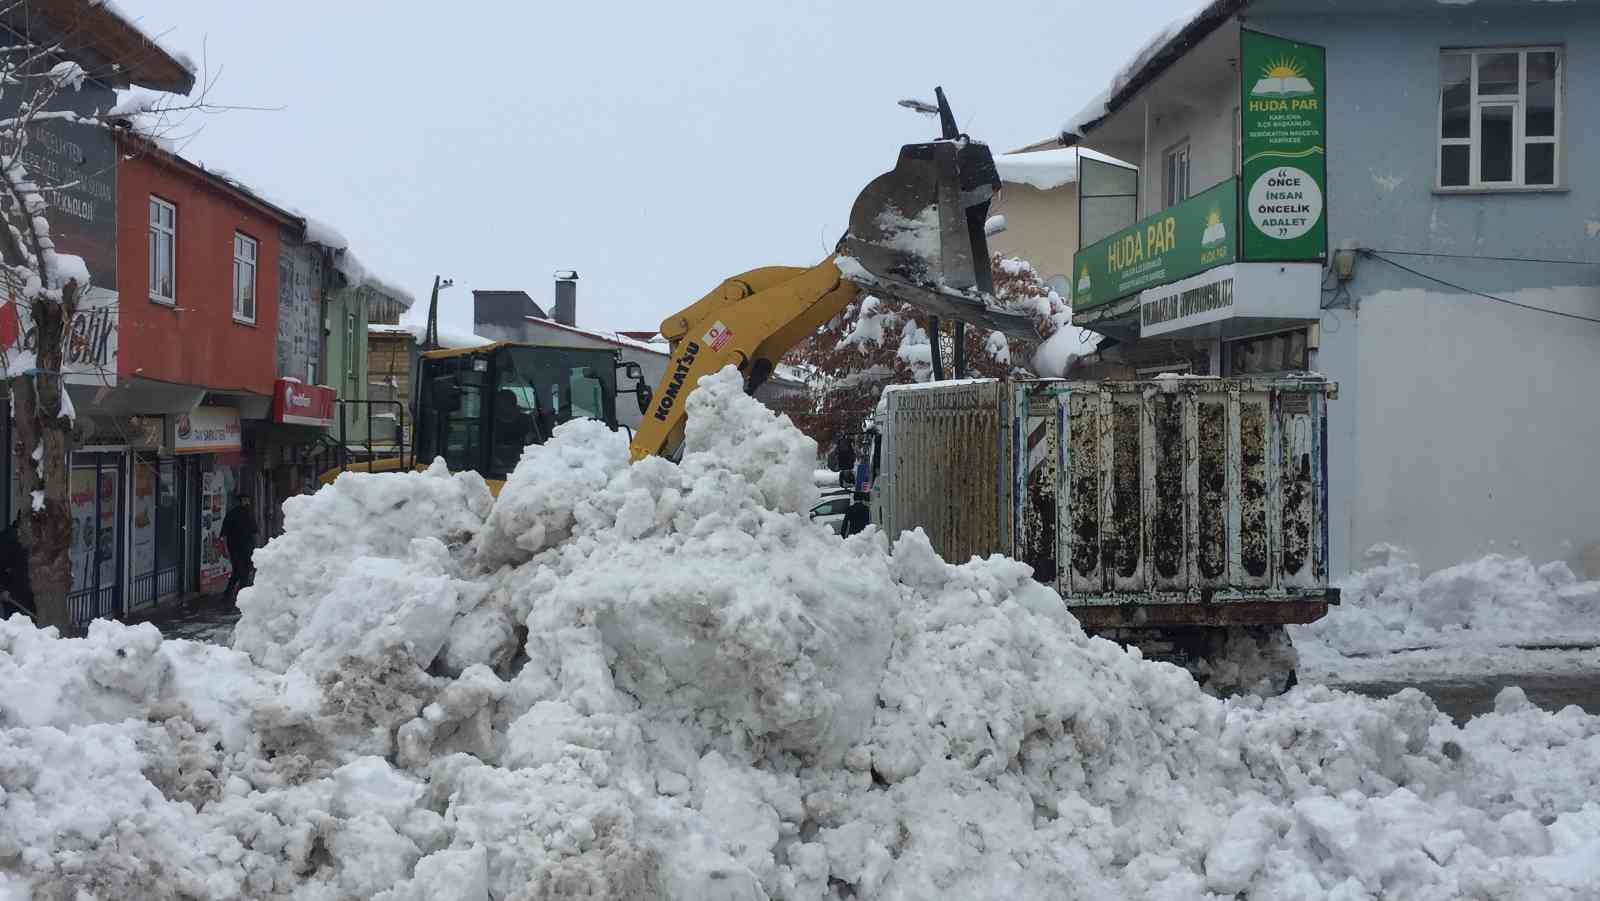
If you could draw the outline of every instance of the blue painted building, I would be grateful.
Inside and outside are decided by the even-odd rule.
[[[1584,99],[1600,81],[1600,3],[1293,0],[1212,2],[1187,23],[1157,36],[1065,130],[1062,138],[1140,165],[1138,227],[1166,219],[1215,186],[1236,205],[1237,226],[1249,227],[1253,185],[1241,179],[1248,139],[1241,141],[1241,112],[1256,78],[1293,75],[1292,65],[1276,73],[1241,71],[1241,32],[1265,33],[1325,51],[1325,178],[1320,191],[1327,240],[1317,256],[1270,263],[1239,261],[1209,269],[1175,266],[1119,296],[1075,292],[1075,323],[1109,336],[1102,354],[1140,356],[1145,369],[1233,375],[1318,371],[1341,385],[1330,413],[1330,538],[1333,575],[1358,567],[1367,548],[1384,543],[1406,547],[1427,570],[1493,551],[1568,562],[1581,577],[1600,578],[1600,401],[1600,174],[1595,165],[1600,108]],[[1214,302],[1184,305],[1173,298],[1204,295]],[[1079,249],[1081,262],[1099,245]]]

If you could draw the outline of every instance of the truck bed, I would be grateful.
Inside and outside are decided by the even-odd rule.
[[[890,536],[920,526],[947,560],[1001,552],[1033,565],[1036,578],[1056,588],[1084,625],[1101,628],[1182,625],[1263,625],[1314,621],[1338,596],[1327,584],[1326,404],[1338,387],[1319,378],[1228,379],[1184,377],[1132,382],[1010,381],[988,380],[892,387],[886,393],[879,476],[874,485],[875,518]]]

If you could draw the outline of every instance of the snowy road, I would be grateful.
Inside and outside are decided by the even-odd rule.
[[[1406,682],[1328,683],[1332,687],[1376,698],[1385,698],[1407,687],[1416,687],[1430,697],[1439,709],[1459,724],[1464,724],[1469,718],[1493,711],[1495,697],[1501,689],[1513,685],[1522,688],[1530,701],[1541,708],[1553,712],[1573,704],[1591,714],[1600,713],[1600,673],[1552,675],[1492,675],[1475,678],[1456,678],[1433,681]]]
[[[234,626],[240,615],[239,609],[230,602],[222,602],[208,599],[194,604],[192,609],[182,614],[158,623],[158,627],[165,638],[201,641],[224,646],[228,645]]]

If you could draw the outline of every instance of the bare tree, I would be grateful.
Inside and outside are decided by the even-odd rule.
[[[50,21],[48,39],[32,37],[39,19],[26,0],[0,2],[0,103],[0,273],[0,286],[10,307],[0,329],[17,339],[0,350],[0,374],[9,388],[22,511],[20,526],[27,547],[36,618],[41,625],[69,626],[68,596],[71,586],[72,519],[69,504],[69,461],[76,419],[63,372],[91,335],[74,333],[75,313],[92,287],[90,271],[83,258],[58,249],[51,223],[56,214],[83,216],[76,190],[101,173],[55,166],[40,148],[80,147],[60,136],[63,129],[96,135],[104,140],[104,171],[114,167],[117,154],[112,129],[142,130],[153,140],[180,127],[183,113],[218,109],[205,101],[209,82],[196,98],[134,90],[119,101],[110,86],[126,82],[115,64],[102,72],[90,71],[69,56],[72,22]]]
[[[856,432],[873,412],[885,385],[928,381],[932,376],[932,341],[937,338],[947,373],[955,357],[955,324],[942,322],[937,337],[927,334],[927,317],[908,305],[865,295],[791,351],[784,361],[805,373],[808,391],[775,404],[824,449],[831,448],[838,435]],[[1031,264],[995,254],[992,260],[996,295],[1011,306],[1029,310],[1042,337],[1048,337],[1071,319],[1065,303],[1045,286]],[[967,375],[998,377],[1026,369],[1036,343],[1020,341],[970,326],[964,330]]]

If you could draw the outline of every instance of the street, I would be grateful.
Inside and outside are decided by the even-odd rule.
[[[1558,711],[1568,705],[1576,705],[1590,714],[1600,713],[1600,673],[1584,673],[1504,675],[1491,674],[1473,677],[1457,677],[1413,682],[1383,681],[1356,683],[1327,683],[1333,687],[1376,698],[1387,697],[1407,687],[1416,687],[1429,696],[1439,708],[1458,724],[1463,724],[1472,717],[1493,711],[1495,695],[1508,685],[1522,688],[1531,702],[1548,711]]]

